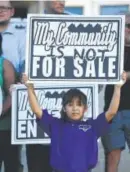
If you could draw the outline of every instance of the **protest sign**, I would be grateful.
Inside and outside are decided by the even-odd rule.
[[[50,140],[47,134],[43,132],[43,130],[38,126],[37,125],[35,116],[31,110],[28,100],[27,89],[22,85],[16,85],[15,89],[13,89],[12,96],[12,144],[46,144],[50,143]],[[58,118],[60,118],[60,113],[62,106],[62,97],[65,92],[69,89],[71,88],[75,88],[75,86],[71,85],[67,85],[69,86],[41,86],[37,86],[36,85],[35,90],[38,100],[40,106],[45,108],[49,111],[49,113]],[[76,86],[76,89],[77,88],[84,92],[87,96],[88,111],[87,112],[84,117],[84,121],[88,118],[96,118],[98,113],[98,100],[96,99],[97,95],[97,86],[89,85],[85,85],[81,84]]]
[[[54,82],[61,81],[59,82],[83,81],[91,83],[100,83],[104,84],[109,83],[118,83],[120,80],[120,76],[123,70],[124,39],[124,16],[108,16],[90,17],[82,16],[64,15],[66,16],[58,15],[46,15],[28,15],[27,25],[27,37],[26,72],[29,76],[29,80],[38,83],[42,83],[43,81]]]

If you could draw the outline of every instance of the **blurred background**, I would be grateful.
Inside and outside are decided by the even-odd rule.
[[[79,0],[81,1],[75,0],[66,0],[65,6],[65,10],[73,14],[84,15],[88,16],[105,15],[112,15],[121,13],[128,12],[130,8],[130,0],[90,0]],[[40,1],[42,0],[36,1],[30,1],[25,0],[21,1],[12,1],[14,5],[15,9],[15,14],[12,20],[13,23],[17,23],[16,22],[24,28],[25,26],[27,15],[29,13],[44,13],[45,5],[45,1]]]

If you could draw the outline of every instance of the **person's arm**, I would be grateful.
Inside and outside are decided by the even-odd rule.
[[[92,120],[89,121],[93,128],[96,134],[97,138],[99,138],[99,137],[104,135],[108,130],[110,126],[109,123],[115,115],[117,112],[120,101],[120,95],[121,89],[121,85],[117,85],[114,87],[114,91],[113,96],[108,109],[107,111],[102,113],[99,115],[98,116],[96,119]]]
[[[99,137],[104,135],[108,130],[110,126],[109,123],[115,115],[117,113],[119,104],[120,102],[120,96],[121,88],[124,84],[127,78],[127,76],[126,72],[123,72],[122,77],[122,78],[124,82],[121,82],[123,83],[119,85],[115,85],[112,99],[110,103],[109,107],[107,111],[100,114],[97,118],[93,120],[89,120],[89,124],[91,124],[96,134],[98,140]],[[106,98],[107,100],[107,97]]]
[[[122,76],[122,80],[123,80],[122,84],[116,85],[115,84],[114,91],[111,102],[110,103],[108,110],[105,112],[105,116],[108,122],[111,121],[116,114],[117,113],[120,101],[121,88],[124,84],[126,81],[127,78],[128,80],[127,72],[123,72]]]
[[[3,86],[5,94],[5,98],[3,104],[2,115],[6,113],[9,109],[11,106],[11,97],[9,89],[12,84],[15,84],[16,75],[15,70],[12,64],[8,60],[4,60],[4,64],[3,62],[4,68],[4,86]]]
[[[107,111],[109,107],[113,94],[114,90],[114,85],[106,85],[104,95],[104,111]]]
[[[29,83],[28,80],[28,78],[26,74],[24,72],[22,75],[22,83],[27,87],[28,95],[29,103],[33,113],[37,116],[36,117],[40,119],[41,117],[42,119],[43,113],[43,112],[38,103],[38,101],[34,90],[34,86],[33,83]]]
[[[117,113],[120,101],[120,97],[121,87],[116,85],[115,84],[114,91],[111,102],[110,101],[110,105],[108,109],[105,114],[106,118],[108,122],[112,120],[112,119],[115,115]]]
[[[36,94],[35,93],[33,84],[29,84],[27,85],[28,97],[30,106],[33,112],[36,116],[36,117],[40,119],[42,117],[43,113],[43,112],[38,103],[38,101],[36,97]]]

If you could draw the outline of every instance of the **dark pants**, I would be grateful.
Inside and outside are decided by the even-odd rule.
[[[17,145],[11,145],[11,132],[9,131],[0,131],[0,165],[3,161],[4,162],[5,172],[18,172],[19,170],[19,146]]]
[[[52,172],[52,170],[50,164],[50,146],[46,145],[27,145],[26,148],[27,163],[28,167],[28,172]]]

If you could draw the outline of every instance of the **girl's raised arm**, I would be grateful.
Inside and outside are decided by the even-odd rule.
[[[122,76],[122,80],[123,80],[122,84],[116,85],[115,86],[113,95],[112,99],[110,103],[110,105],[106,113],[105,114],[106,118],[108,122],[111,121],[116,114],[117,113],[120,101],[121,88],[125,83],[127,79],[127,73],[125,72],[123,72]]]
[[[43,113],[43,112],[38,103],[38,101],[34,90],[34,86],[33,83],[28,83],[28,78],[26,74],[23,74],[22,77],[22,83],[27,87],[28,95],[29,103],[31,108],[33,112],[36,116],[36,117],[40,119],[42,117]]]

